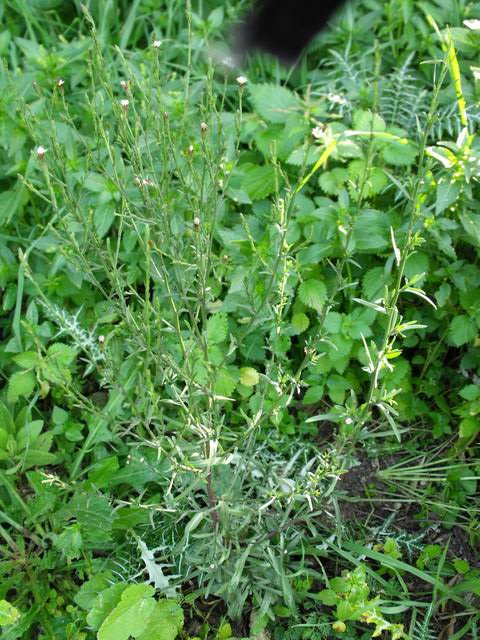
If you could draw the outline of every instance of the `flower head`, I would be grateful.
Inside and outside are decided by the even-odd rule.
[[[160,40],[155,40],[152,45],[155,49],[159,49],[161,47],[162,41]]]
[[[38,146],[36,150],[37,157],[40,159],[43,159],[47,150],[42,146]]]
[[[237,84],[241,87],[243,87],[248,81],[246,77],[241,75],[236,78],[236,80]]]
[[[122,99],[121,101],[120,99],[120,104],[125,111],[127,111],[129,106],[129,100],[127,99]]]

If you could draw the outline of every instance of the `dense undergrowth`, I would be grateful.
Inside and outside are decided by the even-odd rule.
[[[480,2],[366,0],[347,7],[294,69],[284,69],[267,57],[254,57],[243,70],[232,66],[223,37],[245,7],[240,3],[121,0],[99,3],[6,0],[0,7],[1,105],[0,284],[1,288],[0,491],[0,619],[2,638],[100,640],[249,637],[264,640],[319,640],[323,638],[464,639],[479,637],[480,596],[478,479],[480,467],[476,442],[480,428],[480,215],[478,211],[480,148],[476,135],[479,107]]]

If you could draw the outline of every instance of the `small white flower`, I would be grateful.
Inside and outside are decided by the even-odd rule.
[[[189,145],[188,150],[188,151],[191,155],[192,153],[193,155],[194,149],[193,145]]]
[[[122,99],[121,101],[120,99],[120,104],[125,111],[127,111],[129,106],[129,100],[127,99]]]
[[[62,78],[58,78],[56,82],[57,87],[62,88],[64,86],[65,82]]]
[[[99,335],[98,337],[98,341],[101,345],[102,344],[105,342],[105,336],[103,335]]]
[[[40,159],[43,159],[47,150],[42,146],[38,146],[36,150],[37,157]]]
[[[322,128],[320,126],[316,126],[311,130],[311,134],[313,138],[318,140],[323,138],[324,137],[324,133]]]
[[[204,133],[207,131],[208,127],[208,126],[205,122],[201,122],[200,125],[201,132]]]
[[[199,227],[201,223],[201,221],[199,217],[194,217],[193,222],[194,226]]]
[[[157,49],[159,49],[161,47],[162,41],[160,40],[155,40],[152,46]]]
[[[127,92],[129,88],[129,81],[121,80],[120,83],[120,85],[125,92]]]
[[[241,87],[243,87],[248,81],[246,77],[241,75],[236,78],[236,80],[237,84]]]

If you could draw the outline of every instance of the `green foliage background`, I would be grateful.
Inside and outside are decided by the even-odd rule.
[[[294,69],[284,69],[267,57],[253,56],[243,70],[232,67],[224,35],[246,7],[242,2],[77,2],[5,0],[0,7],[0,182],[1,389],[0,394],[0,620],[5,638],[111,639],[197,637],[307,638],[432,637],[476,638],[479,613],[478,509],[480,378],[479,158],[479,2],[369,1],[348,5]]]

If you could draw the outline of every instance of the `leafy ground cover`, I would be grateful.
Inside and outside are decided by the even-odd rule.
[[[478,211],[480,148],[476,132],[479,114],[480,3],[365,1],[348,6],[295,69],[286,69],[259,55],[238,70],[229,62],[224,35],[246,6],[238,2],[80,2],[6,0],[0,7],[1,101],[0,284],[1,288],[0,491],[0,623],[3,639],[148,640],[253,638],[259,640],[478,638],[480,603],[478,453],[480,398],[480,215]]]

